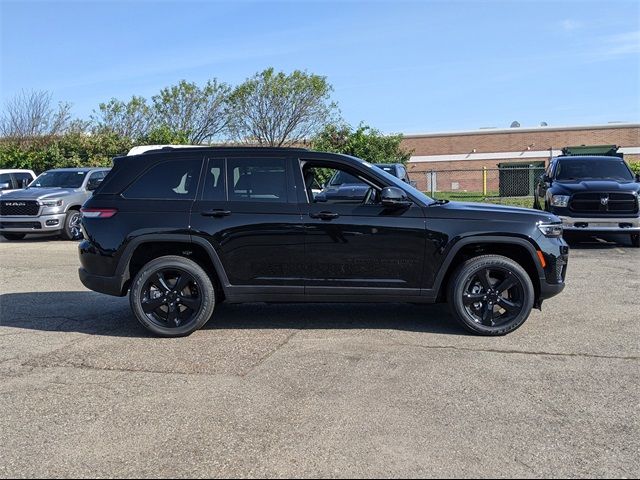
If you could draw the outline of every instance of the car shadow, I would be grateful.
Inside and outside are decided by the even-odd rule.
[[[392,330],[452,335],[467,335],[466,331],[452,318],[446,305],[380,304],[268,304],[264,303],[236,304],[221,303],[217,306],[213,316],[203,329],[207,331],[236,329],[253,330],[277,329],[288,330],[321,330],[325,329],[344,330]],[[91,335],[125,337],[150,337],[154,336],[137,322],[129,307],[127,299],[101,295],[94,292],[78,291],[74,292],[36,292],[4,294],[0,296],[0,326],[46,332],[72,332]]]

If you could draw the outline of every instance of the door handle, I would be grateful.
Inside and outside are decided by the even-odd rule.
[[[314,213],[310,213],[309,216],[314,219],[331,220],[339,217],[338,213],[324,211],[322,212]]]
[[[212,210],[206,210],[201,212],[202,217],[203,216],[210,217],[222,217],[231,215],[232,212],[230,210],[214,209]]]

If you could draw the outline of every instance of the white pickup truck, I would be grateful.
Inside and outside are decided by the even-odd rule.
[[[24,188],[36,178],[35,174],[32,170],[22,169],[0,169],[0,196],[10,192]]]

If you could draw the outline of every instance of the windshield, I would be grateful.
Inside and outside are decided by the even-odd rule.
[[[330,181],[329,186],[339,186],[345,184],[363,184],[365,183],[354,176],[344,171],[338,171]]]
[[[556,180],[572,180],[595,179],[607,179],[623,181],[633,181],[633,175],[624,160],[603,160],[574,159],[572,160],[563,160],[559,162],[556,175]]]
[[[373,164],[377,167],[392,175],[397,176],[396,168],[395,165],[394,165],[393,165]]]
[[[82,184],[87,172],[81,171],[51,171],[43,173],[34,180],[29,186],[29,188],[79,188]]]

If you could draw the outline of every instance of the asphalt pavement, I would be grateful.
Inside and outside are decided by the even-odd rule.
[[[182,340],[151,337],[134,319],[126,298],[109,297],[86,290],[78,280],[76,243],[49,238],[34,238],[19,242],[0,242],[0,477],[441,477],[639,477],[640,466],[640,250],[612,239],[594,239],[572,244],[567,287],[561,295],[546,302],[519,330],[501,339],[470,336],[453,322],[445,306],[383,305],[219,305],[206,328]]]

